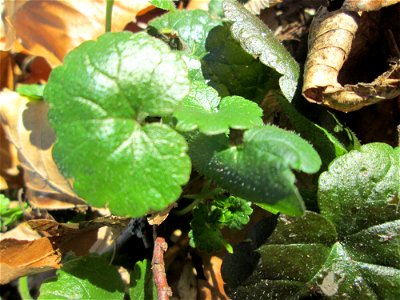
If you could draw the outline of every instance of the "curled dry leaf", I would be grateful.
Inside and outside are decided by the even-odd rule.
[[[148,218],[147,216],[147,220],[150,225],[159,225],[164,222],[172,208],[177,207],[177,203],[175,202],[174,202],[165,209],[162,211],[151,214]]]
[[[316,15],[310,28],[309,45],[309,50],[304,70],[304,83],[302,91],[304,96],[308,101],[326,105],[332,108],[345,112],[357,110],[365,106],[379,102],[386,99],[391,99],[400,95],[400,60],[395,61],[391,66],[389,70],[378,77],[374,81],[370,83],[347,84],[343,86],[339,83],[338,79],[339,73],[349,57],[351,49],[353,54],[355,50],[365,51],[365,42],[363,50],[360,45],[364,43],[360,39],[367,39],[362,28],[367,26],[367,15],[360,16],[357,12],[348,12],[341,10],[330,12],[325,8],[321,8]]]
[[[384,7],[390,6],[400,2],[400,0],[364,0],[360,1],[350,0],[345,0],[341,8],[347,11],[374,11],[379,10]]]
[[[40,198],[34,198],[32,204],[42,208],[70,208],[80,205],[85,205],[85,202],[76,195],[67,179],[64,178],[59,171],[52,157],[52,148],[55,138],[54,133],[47,120],[47,103],[43,101],[29,101],[28,98],[21,96],[17,93],[10,91],[5,91],[0,93],[0,120],[9,141],[14,144],[18,151],[21,164],[25,171],[26,186],[31,196],[36,197],[41,196],[48,200],[53,199],[59,203],[53,202],[47,206],[40,202]]]
[[[61,254],[54,243],[53,239],[45,238],[41,238],[31,241],[11,239],[5,239],[0,242],[0,284],[5,284],[19,277],[52,269],[56,269],[60,268]]]
[[[4,36],[0,37],[1,42],[0,47],[4,50],[12,49],[17,52],[15,41],[18,40],[26,51],[32,55],[44,57],[53,66],[59,65],[62,61],[65,54],[86,40],[94,39],[104,32],[106,1],[102,0],[88,0],[84,1],[68,0],[56,0],[52,1],[32,0],[25,0],[23,1],[5,1],[5,7],[3,17]],[[118,0],[114,2],[113,11],[113,16],[112,31],[120,31],[130,22],[134,20],[136,15],[142,10],[150,6],[147,0]]]

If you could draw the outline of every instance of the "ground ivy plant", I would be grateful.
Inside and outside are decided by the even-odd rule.
[[[201,250],[212,251],[225,247],[230,253],[234,249],[224,239],[220,230],[224,227],[239,229],[248,222],[255,205],[280,216],[277,228],[265,246],[258,251],[272,271],[278,273],[271,279],[271,295],[280,289],[292,295],[306,295],[312,289],[324,292],[324,279],[345,284],[343,293],[340,284],[332,295],[347,293],[351,278],[361,278],[368,282],[364,296],[376,293],[371,281],[383,278],[384,286],[392,287],[394,283],[383,275],[391,272],[397,277],[398,266],[389,261],[374,260],[366,251],[351,244],[359,238],[381,232],[390,245],[395,238],[384,230],[396,228],[392,207],[399,201],[385,193],[393,187],[384,183],[370,193],[376,197],[367,202],[369,210],[355,200],[364,195],[358,187],[368,183],[375,171],[367,167],[362,172],[368,180],[358,182],[347,171],[337,172],[336,168],[358,152],[350,152],[331,132],[311,122],[292,106],[299,81],[299,66],[266,26],[232,0],[212,1],[216,12],[176,10],[173,1],[152,0],[153,4],[169,12],[151,21],[146,32],[134,33],[128,32],[106,33],[94,41],[86,41],[66,56],[63,65],[54,69],[44,90],[22,88],[21,93],[43,99],[49,104],[49,120],[57,136],[52,154],[60,170],[70,181],[77,194],[91,205],[109,208],[114,215],[139,217],[164,208],[183,197],[182,190],[195,172],[222,194],[210,191],[207,197],[194,197],[189,244]],[[45,299],[60,295],[57,291],[75,280],[79,288],[66,291],[67,298],[103,297],[123,299],[125,293],[136,299],[152,299],[155,292],[149,273],[149,261],[138,262],[131,276],[131,286],[124,287],[114,267],[106,265],[101,257],[73,258],[66,262],[57,279],[42,285],[40,298]],[[321,175],[318,196],[321,214],[308,211],[296,184],[296,173],[315,174],[338,156],[343,156],[332,165],[328,172]],[[274,92],[283,111],[294,126],[294,132],[263,122],[263,111],[258,104],[267,92]],[[381,151],[393,159],[394,151],[381,144],[363,147],[360,162],[364,160],[365,153]],[[335,271],[355,257],[361,263],[348,280],[349,267]],[[113,280],[109,282],[96,281],[97,267],[102,267]],[[345,191],[336,183],[345,178],[354,183]],[[299,257],[310,263],[304,268],[296,264]],[[288,241],[296,236],[300,246],[288,245]],[[373,264],[385,266],[370,271],[365,271]],[[356,213],[356,218],[345,222],[350,213]],[[79,265],[93,267],[80,269]]]

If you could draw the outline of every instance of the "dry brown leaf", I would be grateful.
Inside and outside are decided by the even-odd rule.
[[[73,49],[84,41],[94,39],[104,32],[106,0],[88,0],[84,1],[68,0],[55,0],[51,1],[35,0],[25,0],[23,1],[5,1],[5,6],[3,17],[4,36],[0,38],[2,42],[2,49],[7,50],[11,48],[16,51],[15,41],[18,40],[26,51],[32,55],[44,57],[52,66],[60,65],[66,53]],[[147,0],[116,0],[113,7],[112,31],[121,31],[127,23],[134,20],[136,15],[142,10],[150,5]]]
[[[210,0],[191,0],[186,7],[187,10],[201,9],[202,10],[208,10],[208,7]]]
[[[400,2],[400,0],[363,0],[361,1],[357,0],[345,0],[341,8],[347,11],[374,11],[379,10],[384,7],[390,6]]]
[[[391,99],[397,97],[400,93],[399,61],[396,61],[389,70],[370,83],[347,84],[343,86],[338,82],[339,73],[349,56],[351,50],[360,49],[360,51],[366,51],[359,46],[362,44],[361,39],[368,39],[364,35],[365,27],[363,21],[368,21],[368,15],[361,16],[355,12],[347,12],[340,10],[329,12],[326,8],[322,8],[317,13],[310,28],[309,45],[309,50],[304,70],[304,75],[303,94],[308,101],[325,105],[341,111],[346,112],[357,110],[365,106],[379,102],[386,99]],[[353,41],[355,36],[357,41]]]
[[[172,203],[165,209],[163,211],[154,213],[147,217],[147,220],[150,225],[159,225],[164,222],[172,208],[177,207],[177,203]]]
[[[13,89],[14,87],[14,77],[13,70],[14,62],[10,52],[4,51],[0,51],[0,91],[4,88]]]
[[[0,163],[0,190],[3,190],[11,188],[16,188],[22,186],[22,180],[21,175],[18,169],[19,161],[17,155],[17,151],[13,144],[9,143],[9,142],[6,138],[5,133],[2,126],[0,124],[0,158],[1,156]]]
[[[19,240],[30,241],[35,240],[41,238],[41,236],[38,232],[34,230],[25,222],[21,223],[17,226],[10,230],[4,233],[0,233],[0,241],[4,240],[5,239],[14,239]]]
[[[30,101],[25,97],[21,96],[17,93],[10,91],[5,91],[0,93],[0,120],[7,136],[11,143],[15,145],[19,153],[21,164],[25,171],[27,178],[26,185],[27,189],[37,192],[41,192],[45,195],[60,194],[60,197],[55,199],[74,205],[85,205],[85,202],[76,195],[72,189],[70,184],[60,173],[52,157],[52,147],[55,139],[55,135],[48,122],[47,117],[48,108],[46,102],[42,101]],[[40,206],[44,209],[44,204]]]
[[[0,284],[5,284],[19,277],[52,269],[56,269],[60,268],[61,254],[58,250],[52,239],[46,238],[41,238],[31,241],[27,241],[12,239],[5,239],[0,242]]]
[[[41,219],[31,220],[26,222],[30,227],[45,236],[55,238],[55,241],[62,252],[74,252],[77,256],[86,255],[92,253],[102,254],[110,249],[120,234],[127,226],[131,218],[123,218],[112,216],[107,217],[100,217],[93,220],[79,223],[59,223],[53,220]]]
[[[213,255],[203,254],[202,256],[204,275],[206,277],[206,281],[202,280],[199,280],[198,285],[199,291],[199,295],[201,299],[219,299],[224,300],[229,298],[226,294],[224,288],[224,282],[221,274],[222,258],[217,255]]]

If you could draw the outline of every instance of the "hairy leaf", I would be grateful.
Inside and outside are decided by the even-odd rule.
[[[208,53],[202,60],[202,68],[205,78],[209,80],[208,84],[215,88],[219,93],[221,97],[233,95],[241,96],[247,99],[259,102],[264,98],[266,92],[271,86],[272,81],[278,81],[279,77],[272,69],[268,68],[259,61],[242,49],[239,43],[232,36],[229,25],[225,23],[223,26],[218,26],[212,29],[209,34],[206,41],[206,49]]]
[[[290,102],[297,88],[300,70],[298,64],[280,42],[274,37],[273,33],[261,20],[254,16],[241,4],[235,0],[225,0],[223,4],[224,11],[226,18],[233,22],[231,29],[234,38],[239,41],[244,50],[250,54],[259,57],[260,61],[267,66],[272,68],[282,75],[279,80],[279,84],[282,92]]]
[[[318,171],[321,163],[319,156],[308,143],[295,134],[273,126],[266,126],[252,129],[245,132],[242,145],[228,148],[224,144],[223,136],[208,140],[200,136],[190,141],[190,152],[194,166],[202,173],[215,181],[221,186],[235,195],[256,203],[262,207],[273,212],[281,212],[293,215],[301,215],[304,211],[304,205],[294,183],[295,177],[291,169],[312,173]]]
[[[68,55],[63,66],[55,69],[52,73],[44,93],[45,99],[50,103],[49,120],[57,135],[57,141],[54,147],[53,155],[60,169],[65,176],[73,179],[75,191],[92,205],[109,207],[113,213],[118,215],[141,216],[151,210],[161,210],[177,199],[181,191],[181,185],[187,182],[190,172],[190,160],[186,154],[187,146],[184,138],[166,125],[157,123],[143,124],[146,117],[160,117],[170,115],[189,91],[189,81],[185,62],[162,42],[144,33],[132,34],[128,32],[103,34],[98,41],[91,41],[83,44]]]
[[[57,272],[57,278],[51,279],[41,285],[39,299],[123,299],[124,295],[124,285],[120,275],[115,267],[110,265],[107,261],[99,257],[92,257],[88,256],[70,260],[64,264],[62,269]]]
[[[238,129],[247,129],[255,126],[259,126],[263,124],[261,117],[262,111],[257,104],[238,96],[226,97],[220,101],[217,92],[203,81],[197,81],[192,84],[192,88],[190,93],[185,99],[181,107],[176,110],[174,115],[178,120],[177,129],[181,131],[191,131],[198,128],[200,132],[210,135],[225,133],[229,133],[229,128]]]
[[[344,236],[358,232],[371,226],[380,224],[384,222],[394,220],[400,217],[400,213],[398,212],[399,200],[400,148],[394,149],[387,144],[379,143],[373,143],[362,146],[360,150],[351,151],[346,155],[336,160],[330,165],[329,170],[321,175],[319,181],[319,205],[322,213],[337,226],[339,234]]]
[[[276,229],[264,245],[257,250],[261,257],[261,264],[245,282],[236,282],[240,287],[230,286],[241,297],[248,295],[269,295],[269,299],[296,299],[304,297],[318,296],[331,299],[342,299],[348,297],[352,299],[397,299],[400,295],[400,254],[399,250],[400,228],[398,205],[398,150],[380,142],[361,146],[360,151],[352,151],[336,159],[327,171],[322,174],[319,184],[319,203],[321,207],[321,214],[307,212],[303,217],[290,217],[283,215],[279,217]],[[229,278],[234,284],[236,279]],[[264,286],[258,283],[265,282]]]
[[[177,34],[181,41],[184,43],[185,51],[192,56],[199,58],[203,57],[206,53],[205,46],[205,41],[210,30],[221,23],[221,21],[213,19],[211,17],[207,12],[199,10],[193,10],[189,11],[185,10],[178,10],[176,11],[172,11],[164,15],[149,22],[149,25],[157,29],[160,33]]]

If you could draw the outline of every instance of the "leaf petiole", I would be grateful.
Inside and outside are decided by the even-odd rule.
[[[105,28],[105,32],[110,32],[111,30],[112,16],[112,12],[114,1],[115,0],[107,0],[106,5],[106,13]]]

